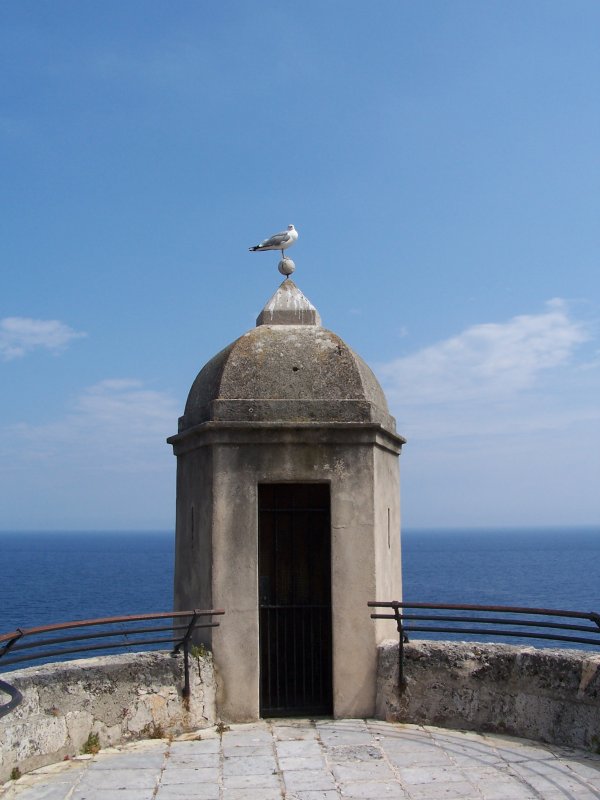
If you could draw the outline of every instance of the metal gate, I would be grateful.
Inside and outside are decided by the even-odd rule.
[[[331,591],[330,495],[329,484],[259,484],[259,600],[260,622],[260,710],[262,716],[304,716],[327,715],[332,714],[332,646]]]

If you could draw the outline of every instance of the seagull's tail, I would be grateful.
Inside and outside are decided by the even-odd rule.
[[[257,251],[261,249],[260,245],[258,245],[249,248],[249,251]]]

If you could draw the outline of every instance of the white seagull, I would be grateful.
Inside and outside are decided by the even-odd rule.
[[[289,224],[286,231],[275,234],[257,245],[249,248],[250,252],[251,251],[281,250],[283,256],[284,251],[295,243],[298,237],[298,233],[292,224]]]

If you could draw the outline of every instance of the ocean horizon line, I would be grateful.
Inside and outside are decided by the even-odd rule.
[[[514,534],[526,532],[533,533],[546,533],[567,531],[596,532],[600,534],[600,522],[596,523],[579,523],[546,525],[542,524],[496,525],[480,524],[482,525],[420,526],[408,525],[401,528],[401,534],[436,534],[477,533],[499,533]],[[69,535],[88,535],[99,534],[110,535],[114,534],[149,535],[175,535],[175,528],[106,528],[93,528],[10,528],[0,529],[0,536],[7,535],[50,535],[54,534]]]

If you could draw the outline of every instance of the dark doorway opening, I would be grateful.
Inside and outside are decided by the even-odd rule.
[[[332,639],[331,584],[330,490],[328,484],[263,484],[258,487],[260,655],[260,716],[305,716],[328,715],[332,714]]]

